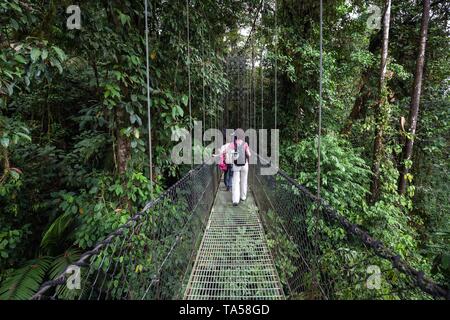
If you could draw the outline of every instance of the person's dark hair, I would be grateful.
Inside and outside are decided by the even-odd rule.
[[[245,133],[243,129],[239,128],[235,130],[235,136],[237,139],[244,140],[245,138]]]

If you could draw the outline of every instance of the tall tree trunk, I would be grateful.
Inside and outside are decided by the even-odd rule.
[[[345,126],[341,130],[341,134],[348,135],[351,131],[353,125],[355,121],[361,117],[361,114],[366,105],[367,102],[371,95],[370,89],[368,83],[372,69],[367,69],[364,73],[360,81],[359,87],[359,92],[357,98],[356,98],[352,109],[350,114],[347,119]]]
[[[403,160],[401,165],[402,167],[399,179],[398,191],[400,195],[406,193],[407,181],[406,177],[409,171],[410,166],[408,164],[412,157],[413,153],[414,136],[416,132],[420,102],[423,74],[425,59],[425,54],[428,31],[428,28],[430,16],[430,0],[423,0],[423,10],[420,35],[419,48],[416,66],[410,109],[408,123],[409,131],[406,140],[403,152]]]
[[[375,138],[373,150],[373,156],[372,171],[373,175],[371,187],[371,202],[373,203],[378,200],[380,193],[380,168],[382,156],[384,152],[383,142],[383,138],[385,122],[384,120],[385,116],[383,107],[385,103],[385,89],[386,87],[385,82],[388,58],[389,36],[391,5],[391,0],[386,0],[385,4],[385,12],[383,20],[383,36],[381,56],[380,76],[379,87],[379,98],[375,108]]]
[[[371,78],[374,73],[374,69],[372,66],[368,66],[362,73],[360,81],[358,87],[358,94],[351,111],[346,121],[344,126],[341,130],[341,134],[346,135],[350,134],[354,123],[356,120],[360,119],[367,109],[367,103],[371,98],[373,94],[370,82]],[[380,49],[381,44],[382,36],[381,32],[377,32],[371,39],[369,45],[369,52],[376,54]]]

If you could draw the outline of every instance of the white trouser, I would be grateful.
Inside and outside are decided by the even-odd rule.
[[[232,195],[232,202],[235,203],[239,203],[239,200],[246,200],[247,195],[247,191],[248,169],[249,171],[248,163],[247,163],[243,166],[239,166],[233,165]]]

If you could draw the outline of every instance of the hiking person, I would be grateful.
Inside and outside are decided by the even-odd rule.
[[[231,143],[225,143],[220,149],[219,153],[221,158],[220,159],[219,167],[224,173],[224,183],[227,191],[230,191],[232,187],[232,181],[233,175],[232,171],[233,157],[233,143],[229,142]]]
[[[248,161],[251,155],[250,150],[248,145],[245,141],[245,134],[243,130],[239,128],[235,130],[234,135],[234,142],[231,144],[233,149],[233,161],[232,170],[233,174],[232,185],[232,202],[234,206],[238,205],[240,201],[245,201],[247,196],[247,190],[248,186],[247,183],[249,166]]]

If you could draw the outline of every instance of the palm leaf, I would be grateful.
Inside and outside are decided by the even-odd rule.
[[[74,249],[68,249],[65,253],[55,259],[52,263],[50,270],[50,278],[53,279],[57,278],[59,275],[65,271],[67,267],[71,265],[80,258],[81,254],[80,250]],[[66,298],[72,298],[80,293],[78,290],[68,290],[67,286],[58,286],[57,291],[57,296],[63,299]]]
[[[66,237],[74,223],[74,218],[72,213],[68,211],[64,213],[54,220],[53,222],[49,227],[44,234],[40,244],[41,248],[46,249],[48,253],[52,248],[56,248],[59,245],[61,245],[67,237]]]
[[[0,287],[0,300],[25,300],[30,299],[39,288],[43,280],[51,265],[51,258],[47,257],[42,257],[42,258],[31,260],[23,267],[12,272],[3,282]]]

